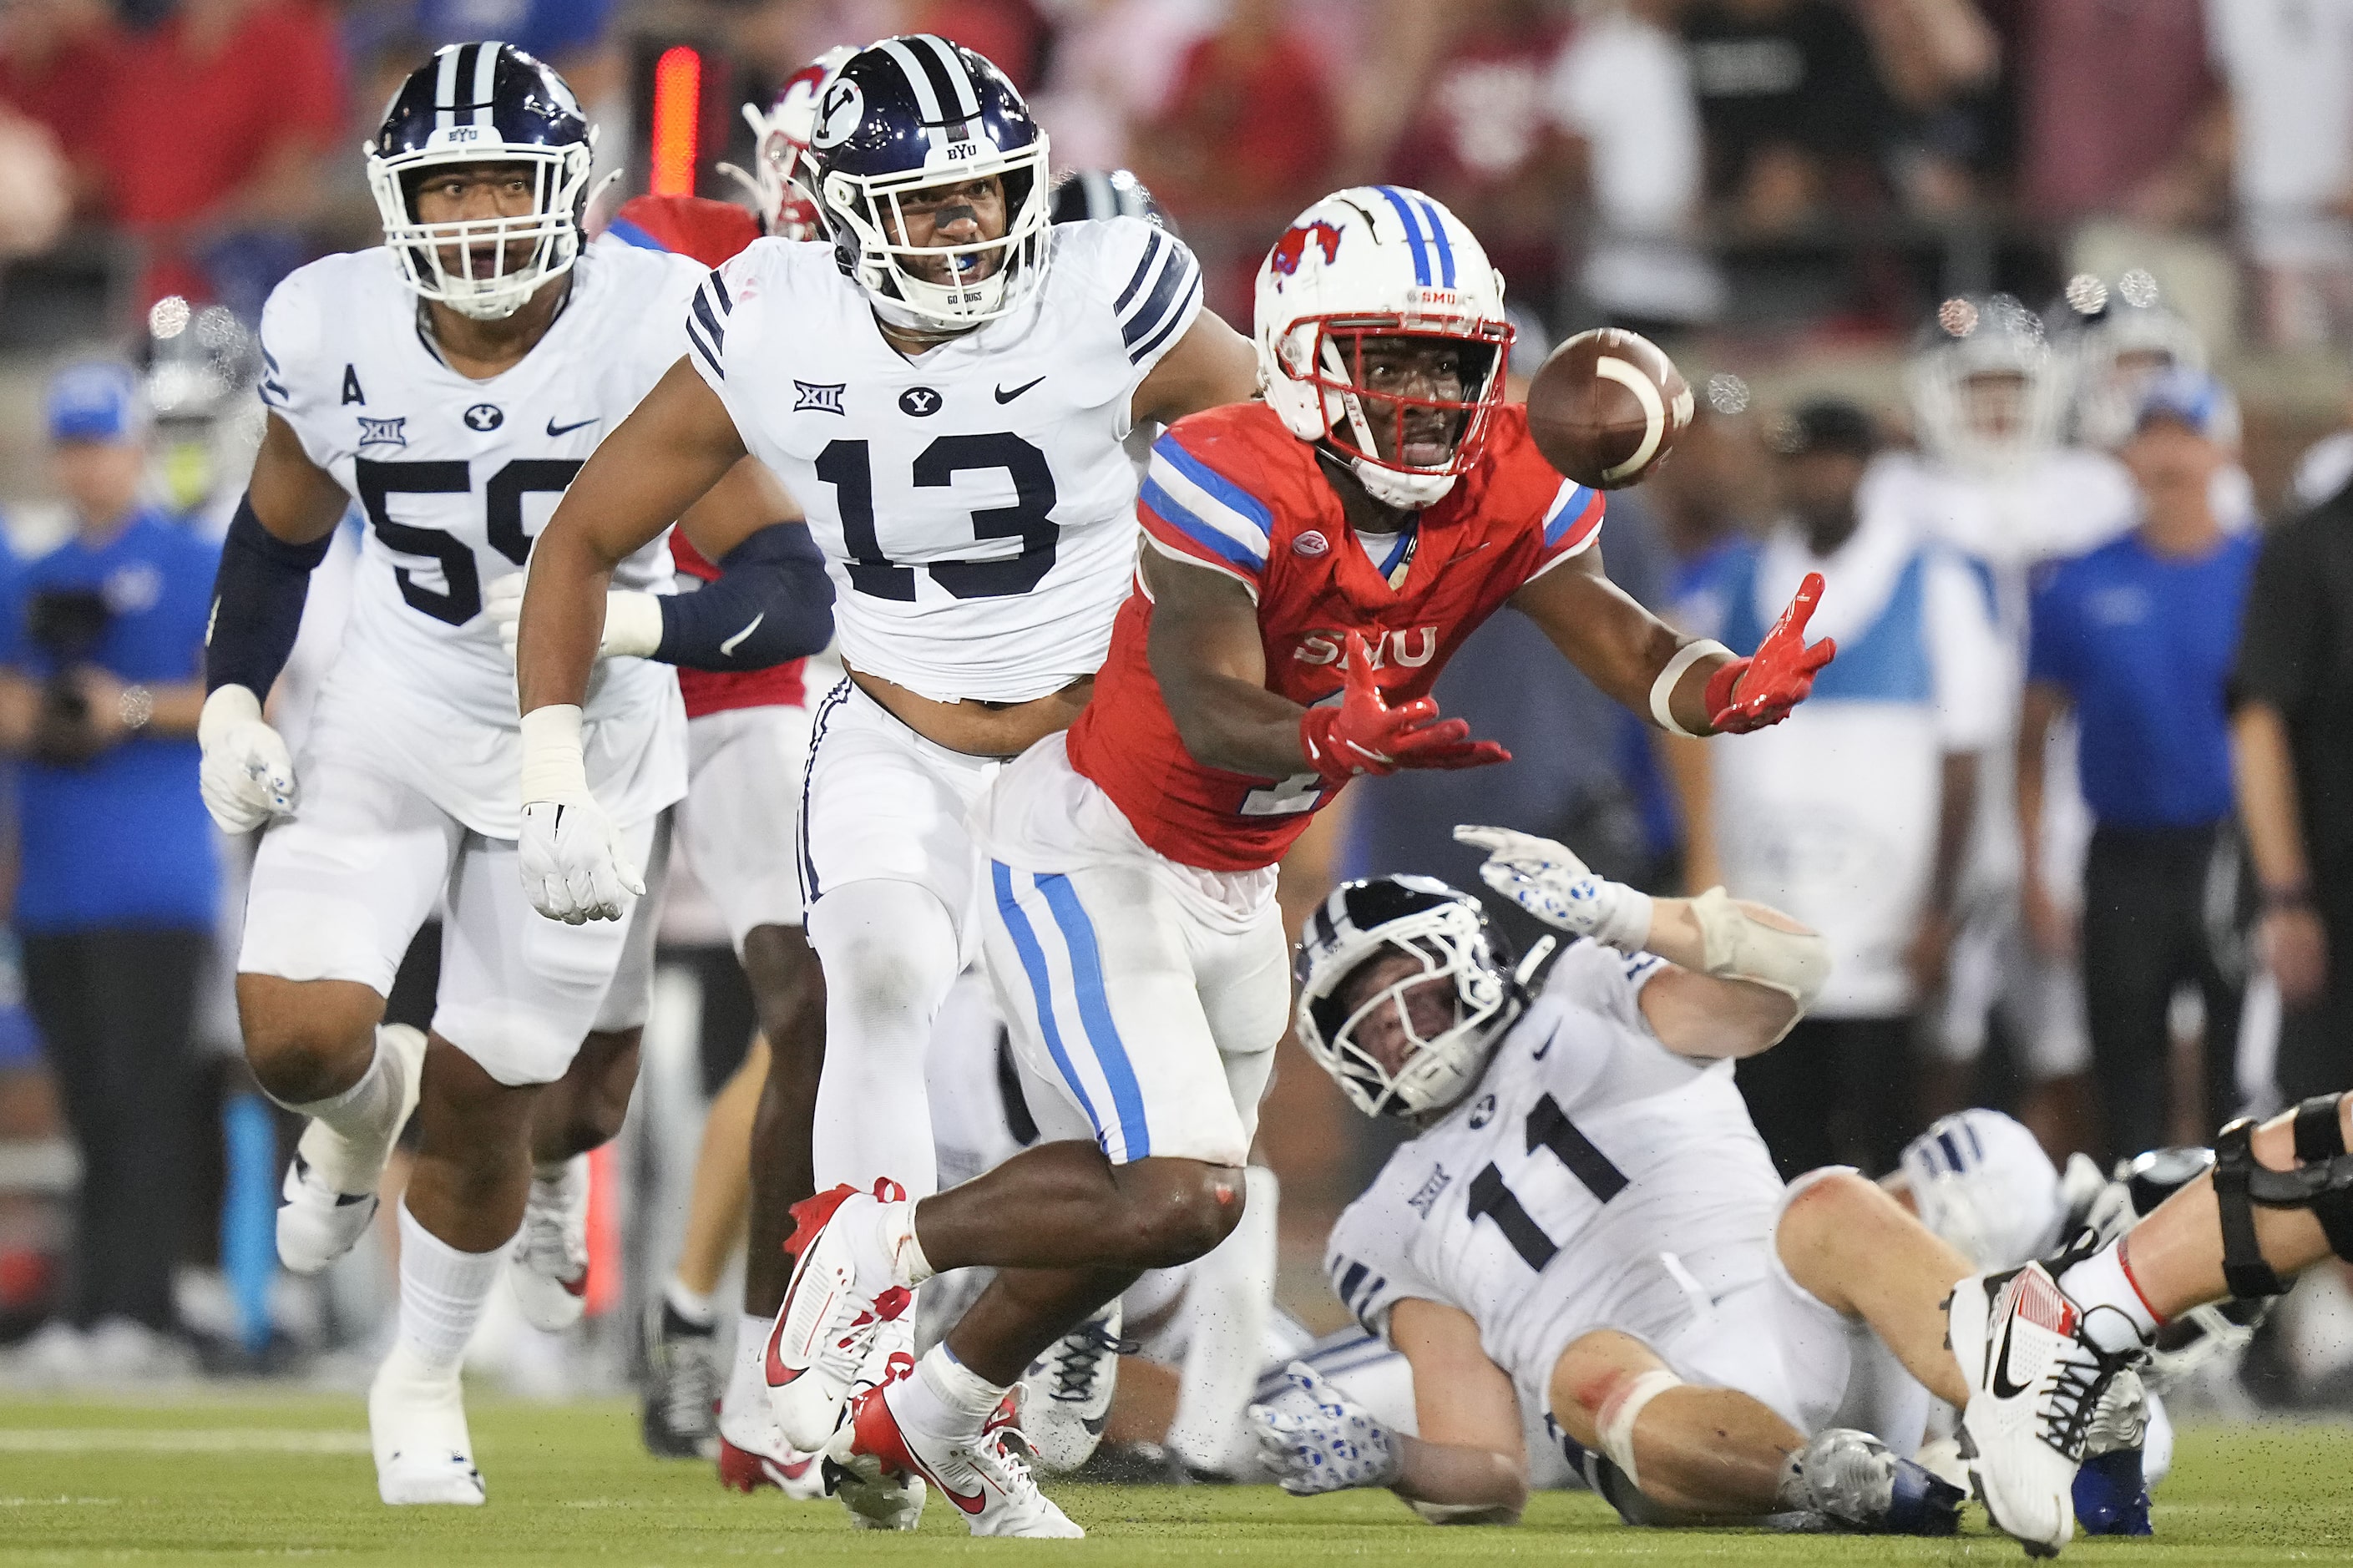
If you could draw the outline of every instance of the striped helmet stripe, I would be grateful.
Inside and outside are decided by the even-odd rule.
[[[436,129],[446,130],[455,123],[457,83],[466,57],[476,45],[448,46],[438,52],[435,92]]]
[[[1451,289],[1456,286],[1456,270],[1453,251],[1435,204],[1424,196],[1419,200],[1419,205],[1428,225],[1430,236],[1435,246],[1440,262],[1440,286]]]
[[[936,61],[934,81],[944,104],[955,117],[966,120],[979,116],[980,104],[976,86],[957,50],[936,35],[918,35],[913,41],[918,57],[926,59],[927,68]]]
[[[915,99],[919,119],[935,153],[944,149],[951,138],[942,103],[941,86],[925,68],[927,60],[920,59],[902,39],[888,39],[876,46],[889,55],[899,67]],[[960,138],[964,129],[961,121],[956,122],[955,132]]]
[[[486,128],[494,126],[494,86],[496,68],[505,46],[497,42],[485,42],[476,46],[472,80],[473,124]]]
[[[1430,255],[1414,212],[1403,195],[1396,188],[1384,185],[1375,187],[1391,205],[1400,220],[1408,241],[1418,284],[1425,289],[1432,285]]]

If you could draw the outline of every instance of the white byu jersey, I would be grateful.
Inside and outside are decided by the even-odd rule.
[[[836,583],[835,621],[844,662],[936,700],[1029,700],[1098,669],[1134,566],[1136,473],[1124,448],[1135,387],[1189,327],[1200,310],[1199,269],[1182,243],[1154,225],[1124,217],[1056,226],[1044,277],[1010,314],[910,358],[884,340],[865,292],[842,275],[828,243],[760,239],[731,260],[696,295],[687,330],[697,366],[723,400],[744,441],[800,501]]]
[[[1678,1057],[1663,1047],[1639,1009],[1640,991],[1663,963],[1581,940],[1562,955],[1539,995],[1505,1037],[1475,1090],[1442,1119],[1395,1152],[1367,1191],[1345,1211],[1333,1231],[1325,1265],[1336,1292],[1369,1331],[1387,1338],[1390,1308],[1405,1298],[1453,1305],[1474,1319],[1487,1356],[1512,1375],[1533,1409],[1549,1408],[1549,1373],[1567,1343],[1596,1329],[1618,1329],[1660,1347],[1721,1296],[1767,1278],[1772,1223],[1784,1187],[1734,1085],[1732,1064]]]
[[[326,257],[294,272],[275,289],[262,315],[263,401],[363,508],[366,527],[343,648],[320,701],[359,720],[334,731],[375,742],[384,760],[470,829],[501,839],[519,835],[520,736],[513,666],[481,604],[490,583],[523,569],[532,541],[594,448],[686,351],[681,316],[706,269],[688,259],[601,238],[575,264],[570,298],[543,338],[518,364],[485,381],[452,370],[430,344],[417,302],[385,248]],[[652,661],[617,658],[596,666],[583,709],[589,784],[617,822],[642,821],[685,793],[684,717],[673,670]],[[670,591],[670,555],[657,540],[615,571],[614,587]]]

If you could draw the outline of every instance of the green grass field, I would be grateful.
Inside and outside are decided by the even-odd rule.
[[[386,1510],[376,1504],[359,1401],[261,1395],[185,1397],[150,1405],[81,1401],[0,1403],[0,1563],[231,1563],[285,1557],[446,1568],[494,1563],[666,1564],[751,1558],[914,1563],[1038,1550],[1103,1563],[1274,1565],[1411,1558],[1429,1564],[1620,1560],[1647,1564],[2018,1563],[2018,1547],[1982,1530],[1946,1542],[1774,1537],[1743,1531],[1633,1532],[1582,1494],[1543,1497],[1519,1530],[1440,1530],[1422,1525],[1387,1495],[1354,1494],[1301,1502],[1267,1489],[1059,1487],[1058,1499],[1092,1533],[1088,1542],[1029,1548],[967,1541],[951,1510],[933,1510],[918,1537],[852,1536],[836,1506],[724,1494],[703,1465],[651,1462],[638,1448],[632,1411],[610,1403],[552,1407],[482,1401],[472,1423],[491,1499],[484,1510]],[[2179,1564],[2353,1562],[2353,1429],[2286,1425],[2192,1429],[2183,1436],[2181,1467],[2158,1494],[2156,1542],[2078,1543],[2069,1560]]]

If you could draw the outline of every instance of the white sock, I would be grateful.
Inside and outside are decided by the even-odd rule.
[[[1250,1441],[1243,1415],[1262,1366],[1277,1266],[1279,1184],[1271,1170],[1251,1166],[1245,1173],[1247,1197],[1241,1221],[1225,1241],[1186,1268],[1189,1279],[1183,1309],[1188,1328],[1176,1405],[1165,1445],[1190,1466],[1229,1474],[1244,1457],[1237,1450]]]
[[[711,1294],[692,1291],[674,1273],[665,1285],[664,1293],[667,1304],[680,1318],[696,1329],[708,1330],[715,1323],[714,1303]]]
[[[483,1253],[463,1252],[432,1235],[416,1219],[404,1199],[397,1211],[401,1242],[399,1339],[427,1369],[439,1373],[456,1368],[496,1284],[506,1249],[504,1245]]]
[[[870,1224],[855,1225],[849,1233],[855,1261],[862,1276],[870,1272],[889,1279],[892,1284],[912,1289],[933,1277],[934,1271],[914,1235],[914,1199],[879,1203]]]
[[[2108,1344],[2109,1338],[2122,1338],[2113,1332],[2114,1320],[2095,1310],[2108,1307],[2130,1322],[2142,1345],[2152,1340],[2159,1323],[2125,1265],[2122,1238],[2067,1269],[2057,1282],[2063,1292],[2084,1310],[2086,1331],[2106,1350],[2128,1348],[2122,1343]]]
[[[729,1378],[721,1398],[719,1430],[728,1441],[753,1453],[775,1454],[783,1443],[776,1424],[765,1375],[765,1345],[773,1326],[772,1314],[740,1313]]]
[[[977,1433],[1004,1397],[1009,1385],[995,1385],[962,1364],[944,1343],[935,1346],[918,1362],[914,1374],[895,1387],[891,1407],[900,1422],[936,1436]]]
[[[394,1136],[402,1097],[393,1054],[383,1047],[379,1034],[370,1062],[357,1081],[342,1092],[307,1103],[271,1099],[281,1107],[321,1124],[334,1137],[334,1146],[318,1173],[339,1192],[373,1190]]]

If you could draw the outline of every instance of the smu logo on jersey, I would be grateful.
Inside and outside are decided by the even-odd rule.
[[[1371,666],[1376,669],[1392,667],[1419,668],[1430,664],[1436,654],[1438,626],[1431,625],[1386,632],[1368,641]],[[1345,632],[1320,628],[1303,635],[1293,655],[1294,660],[1314,666],[1335,664],[1341,658]]]
[[[1278,240],[1270,258],[1270,266],[1274,272],[1286,277],[1294,275],[1305,254],[1306,247],[1312,242],[1320,248],[1327,264],[1335,261],[1343,235],[1335,226],[1319,219],[1310,224],[1290,227]]]

